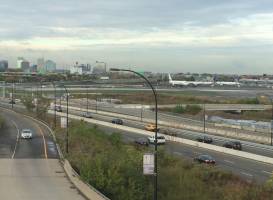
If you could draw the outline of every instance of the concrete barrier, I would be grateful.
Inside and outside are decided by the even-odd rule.
[[[40,120],[38,120],[30,116],[23,114],[19,113],[22,115],[44,126],[48,129],[54,140],[55,141],[58,153],[61,160],[60,160],[63,165],[64,170],[66,174],[70,180],[76,187],[87,199],[92,200],[110,200],[110,199],[106,197],[92,186],[82,181],[79,176],[71,166],[69,162],[68,161],[64,159],[63,155],[59,146],[56,142],[57,142],[55,136],[55,135],[51,128],[44,122]],[[1,108],[12,112],[16,112],[14,111],[9,109],[3,108]]]
[[[210,144],[202,143],[187,139],[172,136],[161,134],[159,135],[164,135],[167,140],[184,144],[188,145],[207,149],[227,154],[240,157],[257,161],[270,164],[273,164],[273,158],[268,157],[255,154],[236,150],[230,149],[223,147]],[[93,119],[89,119],[74,115],[69,114],[69,118],[75,119],[77,120],[81,120],[95,124],[104,126],[108,127],[125,131],[132,132],[143,135],[150,136],[154,135],[154,133],[149,131],[139,129],[110,123],[111,122],[106,122]],[[60,116],[66,116],[66,113],[56,113]],[[50,115],[54,113],[54,111],[49,111]]]
[[[87,199],[92,200],[110,200],[110,199],[106,197],[90,185],[85,183],[81,180],[79,176],[74,170],[71,166],[69,162],[66,159],[64,162],[64,169],[67,175],[71,181],[77,188]]]
[[[206,132],[209,133],[221,136],[228,136],[232,138],[242,139],[246,139],[250,141],[253,141],[263,143],[270,143],[270,137],[265,136],[259,137],[256,135],[247,133],[239,132],[241,128],[242,127],[236,126],[230,127],[230,125],[219,124],[215,124],[215,128],[207,127],[206,128]],[[181,129],[185,129],[194,131],[203,132],[203,123],[201,126],[190,124],[184,123],[186,122],[176,123],[158,120],[158,125],[166,126],[167,127]],[[89,111],[92,112],[103,115],[107,116],[111,116],[124,119],[136,121],[141,121],[140,117],[132,116],[123,114],[107,112],[105,111],[98,111],[90,109]],[[69,109],[85,112],[87,110],[77,107],[69,106]],[[150,119],[144,118],[142,122],[150,123],[154,123],[154,119]],[[217,128],[217,126],[220,127],[232,128],[235,129],[230,131],[226,130]],[[67,107],[65,106],[61,106],[65,108]]]

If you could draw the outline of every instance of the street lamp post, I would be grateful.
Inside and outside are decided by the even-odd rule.
[[[145,80],[148,84],[152,90],[153,92],[155,103],[155,134],[154,151],[154,162],[155,160],[154,167],[155,167],[154,172],[154,200],[157,200],[157,180],[158,176],[157,163],[157,143],[158,119],[158,112],[157,97],[157,93],[150,81],[144,76],[141,74],[132,70],[124,69],[111,68],[110,71],[114,71],[117,72],[121,71],[126,72],[131,72],[139,76]]]
[[[88,99],[89,101],[88,96],[88,88],[86,88],[86,113],[88,113],[88,102],[89,104]]]
[[[12,82],[12,98],[11,102],[12,108],[13,110],[14,104],[13,106],[14,102],[14,82]]]
[[[203,132],[206,133],[206,122],[205,124],[206,120],[205,109],[205,104],[203,104]]]
[[[272,147],[273,143],[273,125],[272,127],[273,123],[273,100],[269,95],[265,94],[263,95],[268,97],[267,98],[270,100],[271,106],[271,115],[270,130],[270,135],[271,133],[270,140],[270,144]]]
[[[65,85],[62,86],[64,87],[66,94],[66,152],[68,155],[69,150],[68,152],[68,99],[69,99],[68,95],[68,91]]]
[[[52,82],[54,89],[54,128],[56,128],[57,117],[56,116],[56,86],[54,82],[55,81]]]

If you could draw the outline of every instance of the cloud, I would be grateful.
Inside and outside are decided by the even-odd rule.
[[[0,48],[2,55],[19,53],[33,57],[35,50],[40,55],[51,55],[63,53],[62,63],[71,62],[71,58],[76,59],[76,55],[86,60],[96,58],[89,53],[118,64],[123,59],[124,63],[139,63],[130,53],[139,55],[138,59],[146,62],[142,64],[151,69],[156,69],[155,65],[163,71],[165,63],[173,62],[174,69],[180,70],[179,66],[184,63],[188,66],[196,66],[197,70],[198,63],[194,60],[196,56],[201,56],[203,61],[206,65],[202,66],[202,70],[209,70],[211,65],[222,62],[224,66],[240,62],[240,66],[247,66],[247,57],[243,55],[247,52],[253,58],[260,54],[269,55],[265,52],[272,52],[273,33],[272,29],[273,19],[273,2],[269,0],[232,0],[228,1],[210,0],[197,0],[193,1],[181,0],[160,1],[156,0],[110,0],[106,1],[96,0],[60,0],[56,1],[50,0],[29,0],[24,1],[12,0],[0,4]],[[184,60],[180,59],[180,52],[188,56]],[[271,61],[267,57],[263,60]],[[116,58],[110,57],[112,53]],[[56,56],[57,62],[59,56]]]

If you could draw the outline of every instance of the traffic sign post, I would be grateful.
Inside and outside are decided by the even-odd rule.
[[[155,159],[154,158],[154,154],[152,153],[145,153],[143,156],[143,174],[146,175],[153,175],[155,174],[154,169],[154,163]]]

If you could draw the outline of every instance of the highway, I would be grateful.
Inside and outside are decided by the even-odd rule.
[[[216,159],[217,163],[217,167],[231,171],[236,174],[241,176],[248,181],[255,180],[259,182],[264,182],[272,175],[273,169],[272,165],[262,163],[238,157],[224,154],[204,149],[176,143],[172,142],[167,142],[167,145],[160,147],[173,154],[185,158],[192,160],[196,156],[200,154],[210,154]],[[247,143],[243,141],[243,150],[246,151],[272,157],[272,148],[268,146],[264,145],[258,146],[254,143]],[[125,132],[119,130],[122,134],[125,141],[128,142],[132,142],[139,137],[143,137],[143,135],[138,135],[134,133]],[[180,132],[182,134],[179,136],[194,140],[199,135],[203,134],[184,130],[175,130]],[[138,122],[131,120],[124,120],[124,125],[141,129],[144,127],[144,123]],[[93,113],[92,115],[94,119],[110,122],[113,117],[100,115]],[[229,140],[226,138],[214,137],[214,144],[221,146],[223,142]],[[109,133],[114,132],[115,130],[105,127],[102,128]],[[81,112],[77,111],[70,111],[70,114],[81,115]],[[163,128],[160,129],[163,130]]]
[[[160,145],[158,149],[163,149],[172,154],[179,157],[187,159],[191,162],[193,161],[193,158],[201,154],[208,154],[214,157],[217,163],[216,167],[222,169],[230,171],[240,176],[248,181],[256,181],[260,183],[265,182],[273,173],[273,165],[266,164],[247,159],[242,158],[212,151],[206,149],[200,148],[178,143],[167,141],[166,145]],[[123,140],[128,143],[133,143],[135,139],[140,138],[145,138],[145,136],[137,134],[133,132],[124,131],[118,130],[118,131],[108,127],[101,126],[99,127],[107,133],[110,134],[114,132],[118,132],[122,134]],[[153,145],[150,145],[151,151],[153,150]],[[124,124],[125,127],[129,124]]]
[[[60,163],[56,146],[51,137],[48,130],[45,127],[30,119],[14,112],[1,108],[0,111],[2,116],[6,119],[7,125],[0,133],[0,199],[7,200],[58,200],[62,199],[71,200],[84,200],[84,199],[66,177],[63,169]],[[33,139],[28,140],[20,138],[20,131],[25,128],[30,128],[33,132]]]
[[[232,140],[230,137],[218,136],[207,134],[202,133],[202,132],[187,130],[179,128],[175,128],[163,126],[160,126],[160,131],[161,133],[165,133],[166,131],[170,133],[174,133],[179,137],[194,140],[199,136],[209,136],[213,137],[214,142],[212,143],[215,145],[221,146],[226,142]],[[238,140],[242,142],[243,149],[244,151],[260,155],[268,156],[269,157],[273,157],[273,147],[266,145],[250,142],[243,140]],[[122,118],[124,121],[125,125],[136,128],[143,129],[146,123],[139,121]],[[113,119],[115,114],[111,116],[104,115],[100,114],[97,114],[93,112],[92,115],[94,119],[97,119],[103,121],[109,122]],[[79,116],[83,113],[82,112],[77,110],[69,109],[69,113],[74,114]],[[152,118],[154,113],[150,112],[152,111],[147,111],[148,115],[149,116],[143,115],[143,119],[145,117],[150,117]],[[19,104],[15,104],[14,106],[18,108],[23,108],[25,107]],[[12,105],[8,104],[1,104],[9,107]],[[129,115],[133,115],[135,114],[132,110]],[[110,107],[110,111],[112,110]],[[119,111],[122,112],[124,111]]]

